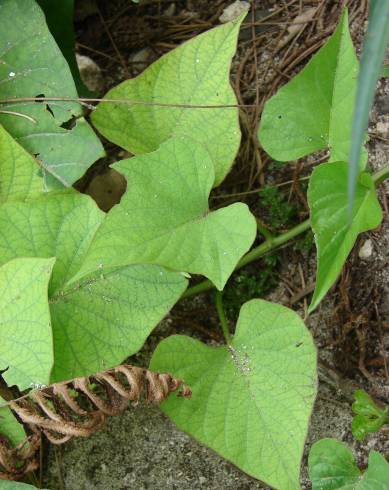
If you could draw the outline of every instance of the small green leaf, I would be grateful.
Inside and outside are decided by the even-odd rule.
[[[314,444],[310,450],[308,462],[309,470],[309,474],[312,484],[312,490],[333,490],[337,489],[350,490],[354,490],[360,479],[361,473],[355,462],[352,451],[343,444],[334,439],[322,439]]]
[[[49,289],[49,298],[53,332],[55,361],[51,381],[57,381],[90,374],[120,363],[128,356],[138,351],[151,331],[175,303],[186,288],[187,280],[180,274],[167,271],[161,267],[152,265],[126,265],[120,268],[98,267],[81,281],[72,280],[82,266],[87,251],[105,216],[89,197],[71,191],[45,194],[35,200],[24,203],[18,202],[9,202],[0,207],[0,264],[17,257],[57,257]]]
[[[0,99],[24,98],[41,96],[50,97],[78,97],[76,89],[68,66],[46,25],[44,14],[34,0],[3,0],[0,4],[0,15],[2,26],[0,33]],[[1,109],[20,113],[32,117],[37,123],[9,114],[0,114],[0,122],[11,135],[28,151],[40,160],[45,178],[49,187],[69,186],[82,176],[87,168],[96,160],[104,155],[103,147],[92,129],[82,117],[82,106],[74,102],[55,101],[57,102],[27,102],[1,104]],[[71,127],[73,118],[77,118],[71,130],[62,126],[68,123]]]
[[[44,191],[44,181],[39,175],[39,167],[37,161],[20,146],[7,132],[0,124],[0,204],[8,200],[26,200]]]
[[[172,336],[160,343],[152,358],[150,369],[169,372],[185,380],[192,389],[192,400],[183,400],[173,396],[162,404],[162,410],[174,421],[177,426],[211,448],[249,474],[279,489],[286,490],[299,489],[299,469],[310,415],[316,392],[316,351],[310,334],[297,314],[287,308],[261,300],[253,300],[243,305],[231,346],[209,347],[194,339],[183,336]]]
[[[348,161],[351,138],[352,115],[354,104],[358,63],[348,28],[348,17],[346,9],[336,30],[326,43],[297,76],[284,86],[266,103],[262,116],[259,131],[260,142],[267,153],[277,160],[282,161],[294,160],[319,150],[330,148],[330,161]]]
[[[350,166],[348,188],[349,210],[354,206],[354,201],[359,171],[359,164],[361,149],[364,140],[364,136],[368,123],[370,109],[373,102],[377,79],[379,78],[381,65],[385,57],[385,52],[389,42],[389,1],[371,0],[369,8],[369,15],[367,31],[365,37],[362,51],[361,64],[354,107],[354,112],[352,130],[352,142],[349,155],[346,161],[350,161]]]
[[[389,464],[383,456],[379,453],[375,451],[370,451],[368,463],[368,468],[364,474],[363,479],[360,485],[356,490],[387,490],[389,487]]]
[[[311,213],[311,225],[315,235],[318,258],[316,286],[309,310],[313,311],[337,279],[359,233],[378,227],[382,219],[382,213],[371,176],[367,173],[361,173],[357,189],[351,227],[349,224],[347,186],[348,164],[341,162],[322,164],[315,168],[310,179],[308,191],[308,200]]]
[[[313,445],[310,452],[308,462],[310,478],[312,482],[312,490],[385,490],[388,488],[389,476],[389,465],[383,456],[373,450],[369,456],[368,467],[363,476],[355,463],[353,453],[342,443],[333,439],[322,439]]]
[[[353,412],[360,415],[369,416],[381,416],[384,412],[384,410],[380,409],[375,403],[369,395],[364,390],[360,389],[355,391],[354,395],[355,401],[352,406]]]
[[[53,363],[53,346],[50,316],[48,301],[48,285],[55,259],[19,258],[6,263],[0,269],[0,309],[2,313],[0,324],[0,370],[8,369],[2,375],[8,385],[17,385],[22,391],[35,383],[48,384]]]
[[[174,270],[204,275],[213,281],[217,288],[222,289],[242,255],[247,252],[255,239],[256,231],[255,219],[245,204],[237,203],[210,213],[208,206],[208,198],[212,187],[214,176],[212,161],[208,152],[199,145],[188,139],[179,139],[168,140],[157,151],[120,162],[116,168],[126,176],[128,183],[127,191],[119,205],[112,209],[96,235],[80,274],[94,270],[101,263],[108,267],[134,263],[152,263],[161,265]]]
[[[358,440],[363,440],[368,433],[378,432],[385,423],[389,423],[388,409],[383,410],[378,407],[367,393],[363,390],[358,390],[354,393],[355,401],[352,406],[352,410],[357,415],[353,417],[352,424],[352,432],[354,437]]]
[[[15,446],[24,439],[26,435],[22,425],[16,419],[11,411],[7,406],[3,406],[6,402],[0,395],[0,435],[6,436],[14,446]],[[0,484],[2,481],[0,479]]]
[[[231,60],[235,52],[239,29],[245,14],[234,21],[215,28],[197,36],[160,58],[136,78],[124,82],[106,94],[106,99],[124,99],[149,103],[203,105],[234,105],[238,103],[230,84],[229,75]],[[113,104],[102,102],[92,116],[92,122],[106,138],[134,154],[145,153],[156,150],[160,144],[174,136],[189,136],[202,144],[210,153],[215,169],[215,183],[219,185],[230,169],[240,145],[240,134],[237,107],[204,109],[154,106],[150,105]]]

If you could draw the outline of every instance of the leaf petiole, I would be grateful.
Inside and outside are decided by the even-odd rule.
[[[222,298],[223,294],[221,291],[217,291],[215,297],[216,308],[218,313],[219,318],[223,333],[226,342],[228,346],[230,346],[232,341],[231,336],[229,330],[228,324],[223,305]]]

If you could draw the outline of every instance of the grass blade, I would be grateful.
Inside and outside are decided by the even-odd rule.
[[[368,123],[369,113],[373,100],[375,91],[376,83],[380,75],[383,60],[385,56],[385,51],[389,41],[389,1],[375,0],[371,0],[369,12],[369,18],[367,32],[365,36],[362,53],[353,121],[352,132],[352,144],[350,150],[350,164],[348,184],[349,215],[351,219],[357,181],[359,173],[359,164],[361,149],[363,144]]]

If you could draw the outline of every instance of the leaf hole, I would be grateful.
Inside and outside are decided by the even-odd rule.
[[[46,110],[50,113],[53,118],[54,118],[54,114],[51,108],[47,103],[46,105]]]
[[[72,117],[67,121],[63,122],[60,126],[62,128],[67,130],[71,130],[75,127],[77,119],[76,117]]]

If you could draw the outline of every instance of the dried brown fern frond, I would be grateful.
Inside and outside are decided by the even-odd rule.
[[[39,467],[39,452],[41,444],[41,438],[39,434],[35,434],[28,437],[15,447],[13,447],[9,439],[4,436],[0,435],[0,480],[20,480],[25,474],[35,470]]]
[[[36,455],[40,447],[41,433],[45,435],[49,441],[55,444],[61,444],[74,437],[88,437],[103,425],[107,417],[117,415],[124,411],[130,402],[138,403],[142,396],[149,402],[159,403],[167,398],[169,394],[180,389],[178,396],[190,398],[191,391],[184,383],[168,374],[157,373],[142,368],[129,365],[121,365],[88,377],[82,377],[58,383],[33,391],[23,397],[7,402],[8,406],[33,434],[15,448],[12,448],[7,438],[0,436],[0,479],[18,479],[26,473],[37,468]]]

